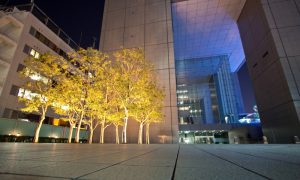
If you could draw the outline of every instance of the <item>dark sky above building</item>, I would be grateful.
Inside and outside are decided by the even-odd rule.
[[[82,47],[84,48],[93,46],[94,39],[96,40],[95,44],[98,49],[101,28],[104,3],[105,0],[34,0],[34,3],[64,31],[76,42]],[[15,4],[30,3],[30,0],[0,0],[0,4]]]

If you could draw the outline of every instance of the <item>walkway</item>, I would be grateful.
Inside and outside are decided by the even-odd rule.
[[[26,179],[30,180],[41,179],[110,179],[146,180],[151,179],[155,180],[186,179],[243,179],[241,180],[252,179],[256,180],[263,179],[280,179],[284,180],[295,179],[300,179],[300,145],[179,145],[103,145],[95,144],[91,145],[83,144],[25,144],[3,143],[0,146],[0,179]]]

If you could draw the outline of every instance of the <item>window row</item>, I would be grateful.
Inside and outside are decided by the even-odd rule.
[[[34,28],[35,27],[31,27],[29,33],[44,44],[48,47],[54,51],[58,54],[66,59],[69,59],[67,53],[63,51],[63,50],[59,48],[51,41],[45,36]]]
[[[32,91],[26,90],[15,85],[12,85],[11,92],[10,90],[10,95],[21,97],[28,99],[31,99],[39,95],[39,94],[31,92]]]

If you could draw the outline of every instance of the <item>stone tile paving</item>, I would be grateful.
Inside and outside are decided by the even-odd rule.
[[[226,179],[252,179],[256,180],[263,179],[267,179],[300,180],[300,145],[156,145],[139,145],[131,144],[127,145],[99,144],[33,144],[11,143],[0,143],[0,180],[11,179],[33,180],[38,179],[105,179],[152,180],[165,180],[174,179],[178,180],[187,179]]]

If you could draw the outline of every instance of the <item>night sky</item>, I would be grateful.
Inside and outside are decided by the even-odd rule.
[[[39,0],[34,0],[35,4],[43,11],[64,31],[76,42],[83,48],[92,47],[93,43],[93,38],[96,38],[96,48],[98,48],[103,14],[104,2],[106,0]],[[239,71],[238,74],[240,82],[242,94],[246,112],[252,112],[252,108],[255,103],[255,99],[253,93],[253,89],[247,69],[246,64],[244,64]],[[22,4],[30,3],[30,0],[0,0],[0,5],[7,4]],[[81,37],[82,32],[82,39]]]
[[[34,3],[64,31],[76,42],[83,48],[91,47],[93,44],[93,37],[97,38],[96,39],[96,48],[98,48],[102,21],[103,9],[105,0],[34,0]],[[30,0],[0,0],[0,3],[3,4],[7,3],[10,4],[21,4],[30,3]],[[81,32],[82,33],[81,44],[80,42]]]

